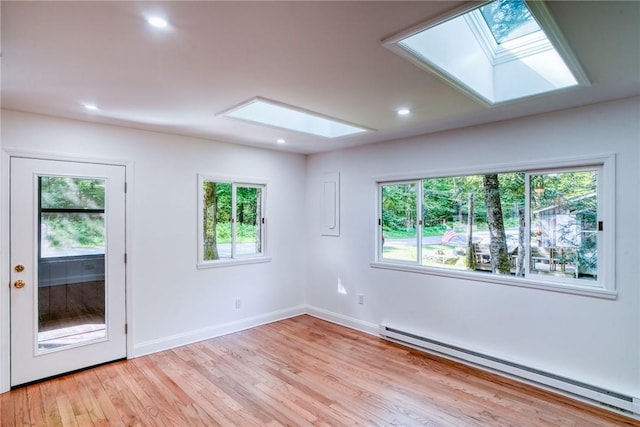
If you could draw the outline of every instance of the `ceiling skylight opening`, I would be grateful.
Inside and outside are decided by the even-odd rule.
[[[543,2],[528,3],[523,0],[496,0],[472,9],[459,10],[454,13],[403,32],[384,41],[384,45],[422,68],[434,73],[457,88],[489,105],[497,104],[534,96],[579,85],[589,85],[588,79],[570,50]]]
[[[260,98],[255,98],[243,104],[221,113],[219,115],[266,126],[284,129],[329,138],[336,138],[358,134],[368,131],[368,129],[312,112],[273,101]]]

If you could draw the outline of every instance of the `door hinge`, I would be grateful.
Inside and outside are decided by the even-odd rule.
[[[598,231],[603,231],[603,221],[598,221]]]
[[[378,220],[378,226],[381,226],[382,224],[380,217]]]
[[[124,328],[125,335],[128,334],[128,325],[129,324],[125,323]]]
[[[127,253],[124,253],[124,262],[126,265],[128,260]]]
[[[126,194],[128,189],[127,182],[124,182],[124,193]]]

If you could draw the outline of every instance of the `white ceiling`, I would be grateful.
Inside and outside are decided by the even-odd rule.
[[[640,2],[598,2],[552,1],[548,7],[590,80],[592,85],[501,106],[487,107],[382,47],[381,39],[456,8],[465,2],[405,2],[401,1],[233,2],[45,2],[1,1],[2,108],[119,125],[301,153],[315,153],[611,100],[640,94]],[[331,140],[243,123],[215,115],[256,96],[267,98],[344,120],[376,131],[360,135]],[[147,26],[145,15],[164,14],[171,23],[167,32]],[[405,105],[413,110],[412,116],[398,117],[394,110]],[[93,102],[101,107],[96,113],[83,109],[82,102]],[[283,145],[274,144],[280,136],[288,141]]]

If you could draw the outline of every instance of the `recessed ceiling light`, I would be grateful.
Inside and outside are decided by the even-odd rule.
[[[165,19],[161,17],[156,16],[152,16],[147,18],[147,22],[154,27],[159,28],[166,28],[168,25],[168,21]]]
[[[238,106],[217,114],[227,117],[238,119],[256,124],[296,131],[328,138],[337,138],[365,132],[369,129],[367,129],[312,112],[273,101],[256,97]]]
[[[397,114],[401,116],[409,115],[411,112],[411,110],[407,108],[402,108],[397,110]]]
[[[286,140],[282,138],[280,138],[276,140],[277,144],[285,144]]]
[[[99,110],[99,107],[97,105],[89,103],[85,103],[84,105],[83,103],[84,108],[88,110],[94,111]]]

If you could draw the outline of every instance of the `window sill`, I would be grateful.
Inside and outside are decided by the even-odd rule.
[[[265,263],[271,262],[273,258],[266,256],[262,256],[260,257],[253,257],[243,258],[229,259],[217,260],[213,261],[199,262],[197,265],[197,269],[219,268],[224,267],[228,267],[232,266]]]
[[[601,288],[544,282],[526,278],[516,278],[487,273],[478,273],[463,271],[456,271],[422,266],[390,263],[388,262],[373,261],[369,264],[373,268],[392,270],[431,275],[498,284],[544,290],[548,291],[593,297],[614,300],[618,297],[616,291]]]

